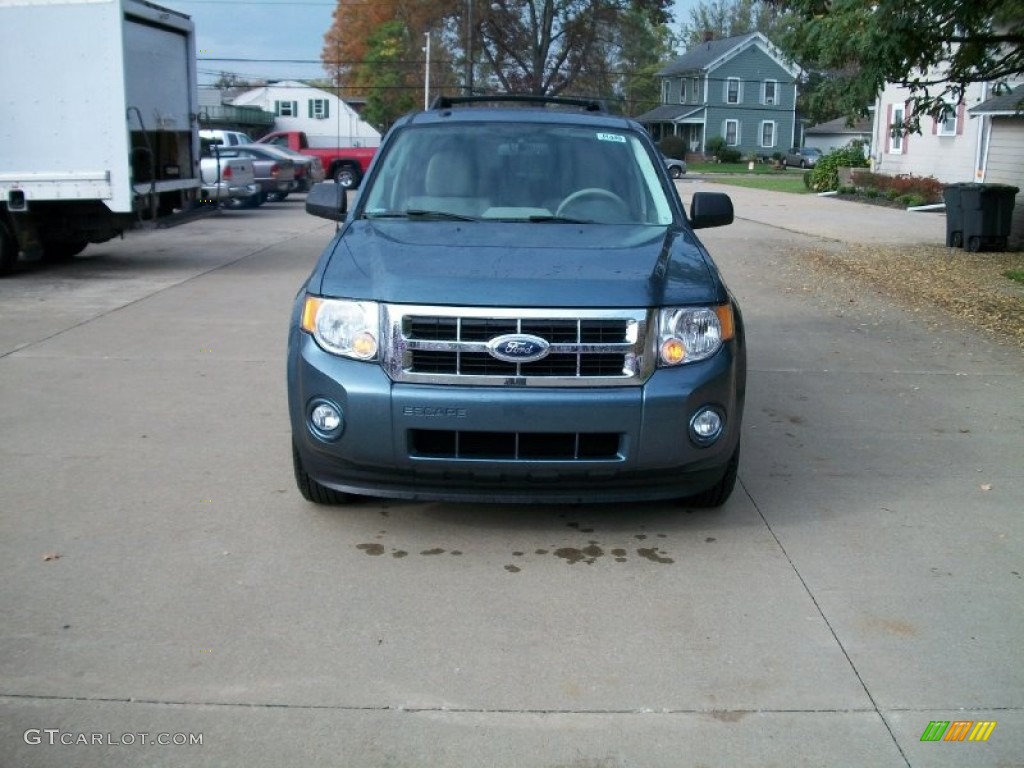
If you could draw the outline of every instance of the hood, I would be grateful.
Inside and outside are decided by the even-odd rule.
[[[398,303],[468,306],[562,307],[639,307],[708,303],[724,300],[726,291],[705,262],[701,247],[692,233],[680,228],[639,226],[584,225],[546,222],[536,223],[363,220],[349,221],[328,248],[319,285],[320,295]],[[317,289],[316,274],[309,287]]]

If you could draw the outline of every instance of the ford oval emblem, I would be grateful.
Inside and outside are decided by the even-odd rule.
[[[548,355],[550,347],[549,343],[544,339],[536,336],[525,334],[507,334],[491,339],[487,345],[489,353],[498,360],[513,363],[528,363],[537,361]]]

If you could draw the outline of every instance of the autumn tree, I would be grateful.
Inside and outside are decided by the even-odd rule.
[[[384,131],[396,117],[418,105],[417,94],[422,92],[426,72],[425,33],[432,35],[431,79],[438,88],[451,88],[455,75],[451,67],[452,54],[444,48],[441,35],[458,2],[454,0],[378,0],[356,3],[340,0],[334,12],[332,25],[325,34],[321,58],[325,69],[342,98],[358,97],[367,99],[364,119]]]
[[[950,103],[959,103],[970,83],[1020,80],[1024,73],[1024,0],[931,0],[922,3],[905,0],[765,0],[791,18],[777,43],[802,65],[827,73],[820,86],[820,98],[832,100],[843,113],[851,117],[863,116],[887,82],[901,84],[910,90],[910,108],[902,129],[917,132],[921,116],[940,116]]]

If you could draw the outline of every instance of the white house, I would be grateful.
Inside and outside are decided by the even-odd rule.
[[[949,105],[942,120],[922,116],[919,133],[893,136],[893,129],[907,117],[909,89],[889,83],[877,98],[872,133],[872,168],[875,172],[893,175],[931,176],[946,184],[963,182],[1008,183],[1024,190],[1024,165],[1019,162],[1024,155],[1024,130],[1019,130],[1023,120],[1003,103],[994,113],[983,106],[991,102],[994,89],[991,83],[970,84],[960,103]],[[1013,227],[1010,236],[1011,247],[1024,241],[1024,220],[1019,216],[1024,197],[1018,194]],[[993,139],[992,127],[997,124],[1002,128]],[[995,152],[996,159],[993,165],[991,158]]]
[[[297,81],[280,81],[249,90],[235,97],[232,102],[235,106],[257,106],[274,114],[274,131],[305,131],[311,147],[363,146],[370,147],[380,146],[381,134],[367,123],[343,100],[328,91]]]
[[[1018,85],[1015,89],[1006,91],[990,98],[968,110],[971,119],[978,122],[981,133],[981,149],[975,180],[984,183],[999,183],[1015,186],[1021,191],[1016,195],[1009,242],[1011,247],[1024,247],[1024,85]]]

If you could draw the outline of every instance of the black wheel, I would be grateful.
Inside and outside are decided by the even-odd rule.
[[[296,484],[301,495],[308,501],[319,504],[330,505],[340,505],[349,503],[354,499],[351,495],[323,486],[311,478],[305,471],[296,446],[293,442],[292,449],[293,467]]]
[[[43,246],[43,254],[46,261],[53,262],[64,262],[69,261],[75,256],[83,251],[88,244],[87,242],[61,242],[57,243],[45,243]]]
[[[967,242],[967,249],[971,252],[979,252],[981,249],[981,238],[977,236],[971,236]]]
[[[285,200],[288,196],[289,192],[270,192],[265,197],[265,201],[270,202],[281,202]]]
[[[334,175],[334,181],[346,189],[354,189],[358,187],[361,178],[358,170],[349,164],[338,168]]]
[[[17,264],[19,251],[16,240],[7,225],[2,221],[0,221],[0,275],[12,272]]]
[[[963,245],[963,233],[960,231],[956,231],[951,234],[950,241],[951,241],[950,246],[956,248],[961,248]]]
[[[671,178],[676,179],[681,178],[682,174],[682,169],[676,166],[669,169]]]
[[[801,160],[799,166],[802,169],[806,169],[806,162],[803,160]]]
[[[738,444],[727,465],[724,475],[714,486],[693,496],[682,499],[681,503],[688,507],[701,508],[716,508],[721,506],[728,500],[734,489],[737,479],[740,451]]]

